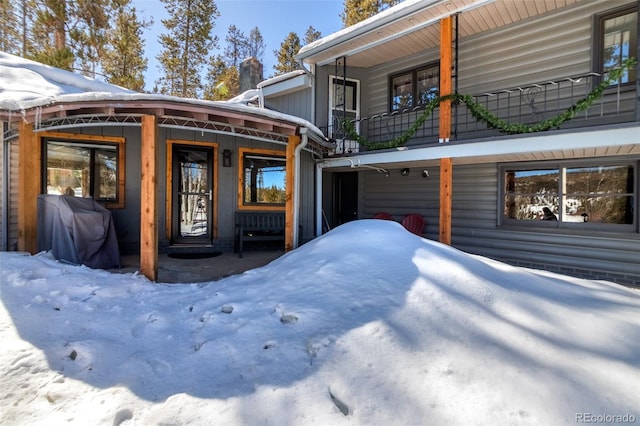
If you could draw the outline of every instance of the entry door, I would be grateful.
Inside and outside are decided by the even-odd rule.
[[[358,172],[343,172],[335,174],[335,208],[336,224],[339,225],[357,219],[358,203]]]
[[[172,209],[172,242],[179,244],[210,244],[212,239],[213,217],[213,149],[183,145],[174,145],[172,155],[173,163],[172,168],[173,172]]]

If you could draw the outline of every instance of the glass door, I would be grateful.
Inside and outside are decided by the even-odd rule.
[[[172,242],[180,244],[210,244],[212,239],[213,183],[213,150],[209,148],[180,145],[174,145],[172,156],[173,160],[172,223]]]

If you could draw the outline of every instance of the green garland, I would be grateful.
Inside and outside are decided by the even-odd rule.
[[[404,145],[418,130],[441,102],[450,100],[457,103],[465,104],[474,118],[480,122],[484,122],[489,129],[494,129],[502,133],[511,134],[520,134],[546,131],[558,127],[563,123],[571,119],[578,113],[586,110],[597,100],[602,97],[604,90],[614,82],[620,79],[624,71],[636,65],[636,58],[629,58],[622,63],[621,67],[610,70],[605,79],[584,98],[577,102],[565,111],[552,118],[532,124],[510,123],[498,117],[474,100],[472,96],[467,94],[454,94],[439,96],[427,103],[423,112],[405,133],[389,141],[377,142],[370,142],[356,132],[354,121],[348,120],[343,120],[340,125],[348,138],[356,141],[369,150],[375,150],[398,147]]]

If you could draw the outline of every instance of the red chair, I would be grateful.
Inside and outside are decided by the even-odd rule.
[[[425,220],[420,215],[416,214],[410,214],[405,217],[402,221],[402,226],[410,232],[417,235],[422,236],[425,224]]]
[[[373,218],[375,219],[388,220],[393,220],[393,216],[389,213],[385,212],[379,212],[375,214]]]

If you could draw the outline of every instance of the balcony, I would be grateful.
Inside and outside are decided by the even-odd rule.
[[[593,89],[600,83],[602,75],[594,73],[584,75],[473,95],[472,99],[477,104],[507,125],[520,124],[523,128],[554,119],[588,96]],[[392,141],[409,131],[413,124],[426,113],[427,117],[424,122],[406,142],[406,146],[437,144],[439,140],[439,108],[437,107],[429,113],[427,104],[404,110],[372,115],[353,122],[356,130],[368,144],[377,145],[374,149],[384,147],[387,141]],[[558,126],[552,126],[547,130],[582,128],[619,123],[639,121],[636,114],[638,107],[634,84],[618,85],[608,86],[600,97],[589,106]],[[452,109],[452,119],[451,140],[466,141],[491,137],[504,137],[514,133],[497,130],[476,118],[464,102],[454,102]],[[340,120],[338,116],[332,120],[333,125],[328,130],[339,128]],[[335,131],[332,136],[340,143],[344,135]]]

